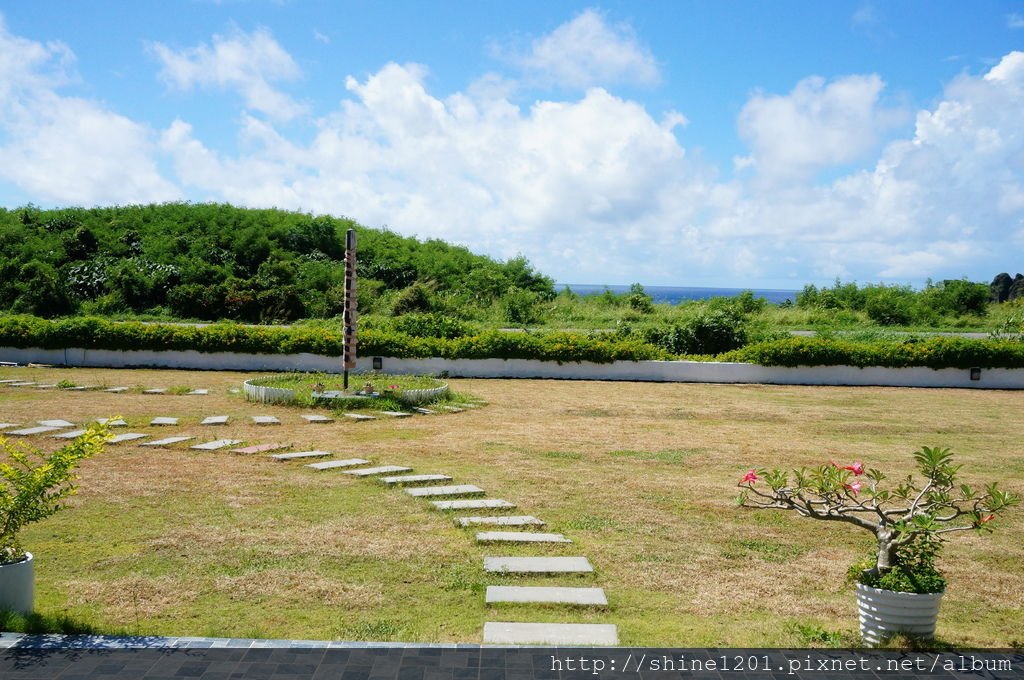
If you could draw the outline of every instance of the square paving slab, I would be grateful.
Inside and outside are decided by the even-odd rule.
[[[0,384],[9,384],[13,383],[20,382],[22,381],[19,379],[3,379],[5,380],[0,380]]]
[[[478,532],[475,539],[480,543],[495,542],[534,543],[571,543],[572,541],[561,534],[555,533],[515,532]]]
[[[83,429],[79,429],[66,432],[62,432],[51,435],[50,436],[54,438],[67,439],[73,439],[86,433],[88,431]]]
[[[311,415],[303,415],[302,418],[310,423],[321,424],[335,422],[332,418],[322,415],[315,414]]]
[[[8,386],[12,387],[16,387],[31,386],[36,384],[35,382],[27,381],[20,381],[16,382],[8,383]]]
[[[473,500],[458,500],[430,501],[439,510],[460,510],[483,509],[509,509],[517,507],[512,503],[502,499],[477,499]]]
[[[435,411],[428,409],[420,407],[413,407],[412,410],[418,413],[425,415],[431,415],[435,413]]]
[[[123,442],[132,441],[148,437],[148,434],[140,433],[124,433],[115,436],[108,441],[109,444],[118,444]]]
[[[36,386],[35,384],[35,389],[50,389],[55,388],[58,386],[55,384],[37,384]]]
[[[131,388],[124,386],[113,387],[104,389],[103,392],[114,393],[120,393],[128,391]]]
[[[484,571],[494,573],[516,573],[520,574],[539,573],[589,573],[595,571],[586,557],[484,557]]]
[[[18,423],[0,423],[0,430],[3,430],[18,426]]]
[[[71,427],[75,424],[65,420],[59,419],[54,420],[40,420],[36,422],[42,426],[63,428],[64,427]]]
[[[158,447],[167,446],[182,442],[191,440],[195,438],[194,436],[174,436],[153,441],[141,443],[140,446],[149,446]]]
[[[375,420],[375,417],[363,414],[353,413],[344,413],[343,415],[348,418],[353,419],[358,421]]]
[[[173,426],[178,424],[178,418],[174,417],[154,417],[150,422],[150,426]]]
[[[604,606],[608,604],[606,596],[602,588],[547,587],[501,586],[487,586],[485,600],[487,604],[498,603],[555,603],[585,606]]]
[[[94,421],[100,424],[104,424],[110,427],[123,427],[127,426],[127,422],[122,419],[118,419],[98,418]]]
[[[487,622],[484,627],[483,644],[523,644],[577,646],[618,646],[617,628],[614,624],[574,624],[528,623]]]
[[[70,391],[84,391],[96,388],[94,386],[77,385],[69,387],[63,389]]]
[[[478,517],[462,517],[457,519],[457,523],[463,527],[478,525],[509,526],[544,526],[545,522],[537,518],[530,516],[496,516],[488,517],[480,516]]]
[[[248,455],[260,453],[265,453],[283,449],[290,448],[292,444],[274,443],[252,445],[247,447],[232,449],[231,452],[237,454]]]
[[[383,415],[398,418],[411,417],[412,414],[407,412],[387,411],[381,411],[380,413]]]
[[[324,470],[351,467],[367,464],[369,461],[358,458],[353,459],[324,461],[305,465],[316,470]]]
[[[190,449],[203,450],[215,450],[239,444],[243,440],[221,439],[191,446]]]
[[[331,452],[315,450],[313,451],[305,451],[288,453],[274,454],[268,457],[278,460],[286,461],[287,460],[304,459],[326,457],[333,455]]]
[[[229,420],[229,416],[223,415],[225,416],[213,416],[207,417],[202,420],[200,424],[203,425],[220,425],[227,424]]]
[[[358,470],[345,471],[342,473],[356,476],[367,476],[390,473],[407,472],[412,470],[412,468],[408,467],[392,465],[369,468],[365,468]]]
[[[406,494],[415,497],[431,497],[450,496],[481,495],[485,493],[484,490],[474,485],[451,485],[449,486],[421,487],[404,489]]]
[[[166,388],[151,388],[143,390],[143,394],[164,394],[168,391]]]
[[[252,416],[253,422],[258,425],[270,425],[281,424],[281,421],[275,416],[264,416]]]
[[[187,396],[196,395],[209,395],[209,389],[194,389],[186,393]]]
[[[423,474],[419,475],[388,476],[380,478],[380,481],[388,485],[418,484],[428,482],[449,481],[453,478],[449,476],[441,474]]]
[[[8,435],[21,436],[31,436],[64,429],[63,427],[53,426],[36,426],[38,427],[33,427],[16,430],[12,430],[4,433]]]

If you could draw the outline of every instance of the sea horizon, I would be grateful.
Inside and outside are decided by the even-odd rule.
[[[718,287],[676,286],[644,286],[644,290],[657,303],[677,304],[682,301],[703,300],[718,297],[734,297],[749,289],[756,297],[763,297],[771,304],[778,304],[788,301],[795,302],[799,290]],[[602,294],[606,289],[618,295],[630,291],[630,285],[583,284],[559,282],[555,284],[556,290],[567,288],[578,295],[585,296]]]

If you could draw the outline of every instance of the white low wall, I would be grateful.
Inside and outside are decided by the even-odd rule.
[[[621,361],[608,364],[555,362],[517,359],[408,359],[361,357],[356,372],[376,370],[393,373],[483,378],[540,378],[598,380],[816,385],[857,385],[999,389],[1024,389],[1024,369],[982,369],[978,380],[971,380],[969,369],[950,369],[829,366],[805,367],[770,367],[750,364],[676,361]],[[341,372],[341,358],[310,354],[276,355],[233,353],[203,353],[195,351],[122,351],[71,348],[58,350],[0,348],[0,361],[31,362],[84,367],[149,367],[215,370],[264,371]]]

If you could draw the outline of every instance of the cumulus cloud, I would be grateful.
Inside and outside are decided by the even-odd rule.
[[[247,107],[278,119],[287,120],[305,112],[306,108],[273,86],[275,82],[296,80],[301,77],[301,71],[291,55],[264,28],[248,33],[235,29],[228,36],[213,35],[212,45],[202,44],[189,48],[175,50],[162,43],[151,43],[150,50],[162,64],[161,77],[169,86],[184,91],[199,87],[211,87],[235,90],[241,95]]]
[[[607,86],[623,83],[649,85],[657,83],[660,79],[659,69],[653,55],[637,38],[628,24],[609,24],[601,13],[590,8],[550,33],[534,41],[526,52],[498,50],[499,55],[523,69],[530,79],[540,84],[582,89],[594,86]]]
[[[58,88],[76,80],[73,70],[74,55],[66,45],[57,42],[41,43],[10,35],[0,16],[0,175],[37,200],[82,204],[172,200],[180,197],[180,192],[160,174],[153,156],[154,148],[147,128],[92,101],[59,95]]]

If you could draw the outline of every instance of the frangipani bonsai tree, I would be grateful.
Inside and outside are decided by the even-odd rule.
[[[812,519],[847,523],[873,533],[877,546],[876,554],[869,564],[855,565],[857,579],[865,585],[906,592],[941,592],[946,584],[933,564],[947,535],[962,531],[990,532],[992,523],[1002,511],[1019,503],[1019,495],[998,489],[996,482],[980,490],[956,482],[961,466],[953,464],[953,453],[947,448],[923,447],[913,455],[923,479],[917,481],[912,475],[896,484],[884,484],[888,477],[876,469],[867,469],[860,461],[842,467],[835,462],[812,469],[801,468],[788,473],[781,470],[749,470],[740,481],[739,505],[753,508],[787,510]]]

